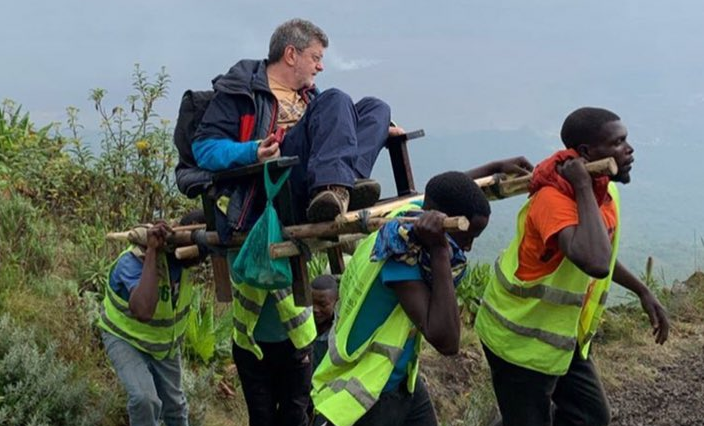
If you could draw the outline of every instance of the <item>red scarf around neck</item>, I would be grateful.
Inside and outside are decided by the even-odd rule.
[[[531,196],[540,189],[546,186],[551,186],[572,199],[575,198],[573,187],[568,180],[558,173],[557,166],[570,159],[579,157],[579,154],[573,149],[566,149],[557,152],[541,162],[534,168],[529,188],[529,196]],[[596,200],[600,207],[605,200],[608,193],[608,184],[610,180],[609,176],[597,176],[592,178],[592,185]]]

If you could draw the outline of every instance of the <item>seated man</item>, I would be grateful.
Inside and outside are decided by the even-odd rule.
[[[460,322],[455,286],[465,274],[467,262],[465,253],[488,224],[490,207],[483,193],[470,176],[474,173],[448,172],[434,177],[427,184],[423,206],[407,205],[392,214],[419,217],[413,226],[392,221],[362,241],[342,277],[337,317],[330,332],[328,352],[314,374],[312,398],[318,413],[336,426],[373,425],[438,424],[425,384],[417,376],[421,340],[425,339],[443,355],[455,355],[459,348]],[[446,233],[442,225],[446,216],[465,216],[472,222],[468,231]]]
[[[163,248],[170,229],[163,221],[148,229],[146,249],[135,247],[122,253],[110,269],[108,286],[103,311],[98,323],[102,331],[102,339],[109,358],[128,395],[127,409],[131,425],[156,426],[161,418],[167,426],[188,426],[188,408],[181,382],[181,367],[180,344],[186,329],[188,313],[192,302],[193,288],[186,269],[202,260],[202,257],[188,262],[178,261],[172,253],[164,253]],[[204,222],[203,211],[197,211],[184,216],[180,224],[185,225]]]
[[[299,157],[301,163],[292,170],[291,179],[295,210],[300,220],[304,215],[312,222],[331,220],[338,214],[370,206],[378,200],[380,192],[379,184],[368,179],[375,161],[389,135],[403,133],[401,128],[390,127],[390,110],[388,105],[376,98],[364,98],[355,105],[348,95],[334,88],[319,93],[314,84],[315,76],[324,69],[322,59],[329,40],[322,30],[309,21],[294,19],[281,24],[271,36],[268,60],[242,60],[232,67],[227,74],[214,79],[215,95],[206,110],[194,137],[193,154],[199,167],[211,171],[218,171],[268,160],[282,155]],[[235,230],[249,229],[260,212],[252,211],[252,200],[255,189],[253,184],[237,191],[230,202],[230,211],[237,216]]]

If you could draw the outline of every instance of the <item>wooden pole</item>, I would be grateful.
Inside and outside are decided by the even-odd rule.
[[[177,247],[174,252],[176,259],[183,260],[196,258],[201,254],[197,245],[190,245],[192,246]]]
[[[380,217],[408,203],[424,199],[422,194],[403,198],[337,217],[335,221],[309,224],[286,226],[283,234],[292,239],[330,238],[350,234],[366,234],[377,230],[384,224],[394,219]],[[194,241],[194,232],[205,232],[205,242],[210,245],[217,245],[227,247],[241,247],[247,237],[247,233],[234,233],[229,241],[221,242],[215,231],[202,231],[206,225],[190,225],[185,227],[176,227],[174,232],[167,236],[167,242],[178,247],[191,246]],[[489,198],[501,198],[513,196],[527,192],[532,175],[503,179],[495,175],[474,180],[484,189]],[[128,241],[135,244],[146,245],[146,225],[124,232],[112,232],[107,234],[107,240]],[[612,157],[585,164],[591,175],[614,175],[617,171],[617,165]],[[464,217],[445,218],[444,228],[449,232],[467,230],[470,225],[468,219]],[[273,258],[288,257],[290,252],[294,256],[300,254],[287,242],[270,250]],[[181,251],[180,256],[192,256],[192,247],[187,250]],[[336,246],[321,242],[320,250]],[[401,221],[414,221],[418,218],[396,218]],[[366,216],[366,221],[361,220],[362,216]]]
[[[341,235],[338,241],[334,241],[315,239],[306,239],[302,241],[309,248],[311,252],[317,252],[329,249],[330,248],[339,247],[347,243],[358,241],[366,237],[369,234],[359,233],[353,234]],[[300,250],[296,244],[290,241],[284,241],[286,242],[270,244],[269,249],[270,257],[273,259],[296,256],[301,254]]]
[[[394,220],[394,218],[377,218],[369,218],[365,225],[362,221],[339,224],[333,221],[309,224],[286,226],[283,233],[289,238],[299,239],[316,238],[327,238],[336,237],[343,234],[368,233],[376,231],[384,224]],[[229,241],[222,244],[216,231],[205,231],[206,244],[228,247],[240,247],[247,237],[247,233],[235,233]],[[463,216],[444,218],[443,228],[449,232],[469,230],[470,223],[468,219]],[[167,242],[179,246],[193,245],[192,231],[178,231],[167,236]],[[111,233],[107,235],[110,240],[127,241],[138,244],[146,243],[146,238],[142,239],[134,229],[127,232]],[[414,222],[418,218],[395,218],[402,222]]]
[[[350,242],[358,241],[369,235],[362,233],[340,235],[337,241],[314,239],[306,239],[301,241],[313,252],[317,252],[326,250],[330,248],[339,247]],[[302,254],[300,250],[296,244],[290,241],[285,241],[280,243],[274,243],[270,244],[269,248],[270,258],[275,259],[297,256]],[[179,247],[175,249],[175,257],[180,260],[197,258],[200,254],[197,244],[189,246]]]
[[[492,200],[510,197],[528,192],[532,174],[509,178],[505,176],[497,175],[489,176],[475,179],[475,183],[484,190],[484,192],[488,199]],[[399,207],[411,202],[423,201],[424,195],[421,194],[377,205],[366,209],[350,212],[344,215],[338,215],[335,221],[342,224],[359,221],[362,215],[366,215],[369,217],[378,217],[389,213]],[[617,173],[618,168],[614,159],[610,157],[592,162],[586,164],[586,169],[592,176],[605,175],[613,176]]]

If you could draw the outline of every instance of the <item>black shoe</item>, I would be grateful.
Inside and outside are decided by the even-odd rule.
[[[367,208],[372,206],[379,200],[381,192],[381,187],[379,183],[372,179],[357,179],[354,183],[353,187],[349,192],[349,210],[352,211]]]
[[[347,213],[350,196],[348,191],[345,187],[339,186],[331,186],[322,189],[312,199],[306,212],[308,221],[312,223],[330,221],[334,220],[337,215]]]

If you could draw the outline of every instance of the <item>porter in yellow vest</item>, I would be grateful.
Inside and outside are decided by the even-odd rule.
[[[518,214],[516,235],[509,246],[496,261],[493,277],[487,286],[476,320],[475,329],[483,344],[492,372],[492,378],[504,426],[561,425],[607,425],[610,420],[608,405],[596,371],[589,357],[590,342],[598,327],[612,280],[637,293],[656,330],[656,343],[663,343],[667,337],[668,321],[664,310],[652,293],[616,260],[620,235],[620,200],[615,184],[607,177],[590,177],[584,166],[585,162],[613,156],[618,166],[618,172],[611,180],[628,184],[634,149],[627,141],[626,128],[613,112],[596,108],[581,108],[568,115],[562,129],[562,139],[568,149],[557,153],[536,167],[531,185],[531,196]]]
[[[160,222],[147,231],[147,250],[137,247],[126,250],[111,266],[103,309],[98,325],[102,330],[103,343],[116,372],[128,395],[128,412],[131,426],[156,426],[162,419],[167,425],[188,426],[188,407],[181,383],[181,369],[180,344],[183,338],[192,301],[193,291],[186,264],[177,261],[174,256],[163,252],[165,239],[170,230],[166,223]],[[183,218],[181,224],[200,223],[204,222],[202,212],[195,212]]]
[[[312,343],[317,335],[312,308],[295,306],[291,288],[270,291],[253,287],[245,283],[233,284],[233,358],[237,368],[248,410],[251,425],[306,424],[310,397],[310,386],[312,371]]]
[[[459,345],[459,317],[454,286],[464,274],[466,265],[464,254],[487,225],[490,212],[489,204],[481,191],[466,173],[448,172],[430,179],[426,188],[423,213],[418,206],[406,206],[391,215],[410,214],[409,210],[415,210],[420,218],[411,227],[392,222],[368,237],[358,246],[342,278],[335,322],[329,336],[328,352],[314,374],[312,398],[316,411],[335,426],[401,424],[412,420],[418,424],[438,424],[424,383],[417,379],[419,351],[423,337],[442,354],[449,355],[457,353]],[[442,219],[447,216],[467,216],[471,222],[469,231],[452,233],[449,239],[442,228]]]

